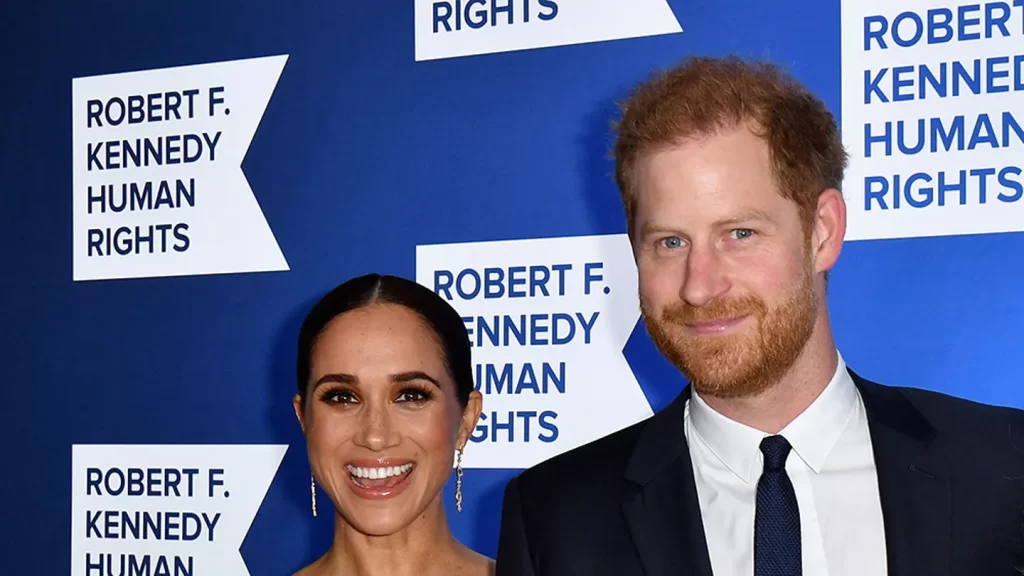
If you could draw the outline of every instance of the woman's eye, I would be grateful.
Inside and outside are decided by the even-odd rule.
[[[398,395],[397,400],[400,402],[422,402],[429,399],[429,395],[421,390],[409,389],[408,390],[404,390]]]
[[[356,398],[352,392],[344,390],[340,390],[338,391],[332,391],[325,394],[323,398],[326,402],[343,404],[354,403],[356,402]]]

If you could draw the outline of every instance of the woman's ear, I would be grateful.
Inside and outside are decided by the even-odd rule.
[[[302,397],[298,394],[296,394],[293,399],[293,406],[296,417],[304,435],[306,431],[304,409],[304,403]]]
[[[459,431],[457,438],[457,449],[463,449],[468,442],[479,420],[482,410],[482,394],[478,391],[473,391],[470,395],[466,406],[463,410]]]

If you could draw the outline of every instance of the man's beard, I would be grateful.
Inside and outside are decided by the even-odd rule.
[[[694,307],[681,302],[656,315],[641,297],[641,307],[651,339],[664,356],[688,378],[695,390],[703,395],[724,398],[749,397],[759,395],[773,386],[790,370],[811,337],[817,316],[818,304],[813,282],[813,275],[808,261],[803,277],[776,307],[769,309],[762,299],[752,295],[731,299],[715,300],[701,307]],[[700,322],[735,319],[747,316],[744,322],[753,321],[754,325],[729,335],[696,335],[689,333],[685,325]]]

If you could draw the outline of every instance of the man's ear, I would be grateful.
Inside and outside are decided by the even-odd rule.
[[[846,203],[841,193],[834,189],[827,189],[819,195],[814,218],[811,238],[815,273],[821,273],[830,270],[835,264],[840,254],[846,233],[847,217]]]

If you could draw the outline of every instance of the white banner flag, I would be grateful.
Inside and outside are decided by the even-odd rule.
[[[73,79],[73,276],[75,281],[288,270],[288,265],[240,166],[284,67],[287,56],[261,58]]]
[[[420,61],[596,42],[677,33],[683,30],[666,0],[415,0],[416,61]]]
[[[239,550],[287,449],[285,445],[74,445],[72,449],[72,537],[71,576],[95,576],[111,574],[204,574],[222,576],[249,576]]]
[[[483,395],[483,414],[465,453],[464,468],[525,468],[636,423],[653,413],[622,351],[639,319],[636,269],[626,234],[423,246],[417,248],[417,282],[440,294],[462,315],[473,346],[475,384]]]

